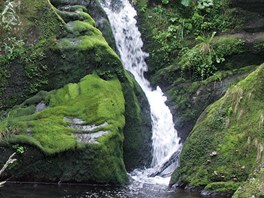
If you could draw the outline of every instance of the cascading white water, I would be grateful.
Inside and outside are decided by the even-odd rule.
[[[128,0],[105,0],[101,3],[103,8],[108,16],[122,61],[125,69],[131,72],[145,93],[150,105],[152,124],[153,158],[151,168],[146,170],[136,170],[131,174],[134,179],[149,183],[168,184],[169,178],[156,177],[151,179],[148,175],[152,172],[156,170],[171,157],[171,155],[181,148],[180,140],[177,135],[177,131],[175,130],[172,115],[169,109],[165,104],[166,98],[163,94],[162,90],[158,87],[154,90],[151,87],[149,82],[145,79],[144,74],[147,70],[147,65],[144,59],[149,55],[142,51],[143,44],[140,33],[136,24],[137,22],[135,18],[137,14],[135,10],[129,2]]]

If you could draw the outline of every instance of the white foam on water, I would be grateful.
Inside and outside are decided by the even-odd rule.
[[[174,126],[172,115],[168,107],[165,103],[167,99],[160,88],[152,89],[148,80],[144,76],[144,74],[147,70],[147,65],[144,59],[149,55],[142,50],[143,42],[141,38],[141,34],[138,29],[136,18],[137,14],[135,10],[128,0],[118,0],[110,1],[104,0],[101,4],[109,19],[116,42],[117,47],[122,61],[125,68],[127,70],[133,74],[136,80],[143,90],[148,100],[150,105],[152,124],[152,137],[153,157],[151,165],[151,168],[143,170],[135,170],[130,174],[133,179],[141,182],[151,184],[168,185],[170,177],[159,177],[161,176],[150,177],[149,175],[161,167],[177,150],[181,149],[180,139]]]

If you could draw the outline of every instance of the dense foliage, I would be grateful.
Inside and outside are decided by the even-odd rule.
[[[163,2],[161,3],[155,2],[151,5],[143,0],[138,2],[138,5],[140,12],[143,17],[143,22],[146,27],[142,29],[147,38],[152,41],[151,43],[147,41],[146,47],[151,50],[150,53],[150,72],[154,72],[161,68],[167,67],[171,65],[174,69],[180,68],[184,74],[192,72],[190,78],[197,79],[204,79],[208,77],[218,70],[218,69],[215,65],[223,62],[228,54],[228,49],[222,49],[226,53],[219,55],[214,53],[214,49],[213,46],[208,46],[216,39],[218,35],[227,30],[232,29],[239,25],[239,21],[236,21],[235,14],[236,11],[228,6],[228,0],[222,1],[217,0],[213,1],[182,1],[181,3],[173,1]],[[185,60],[177,60],[182,57]],[[190,55],[183,55],[187,53]]]

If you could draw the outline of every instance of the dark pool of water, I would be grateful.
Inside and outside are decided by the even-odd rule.
[[[59,185],[27,184],[6,184],[2,187],[0,187],[0,198],[200,198],[201,196],[197,194],[193,194],[180,191],[175,192],[165,187],[151,185],[129,186],[122,187],[102,186],[80,185],[82,186],[70,185]]]

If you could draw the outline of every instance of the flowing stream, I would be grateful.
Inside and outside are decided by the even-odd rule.
[[[144,92],[149,101],[151,113],[152,125],[152,137],[153,157],[151,165],[151,168],[143,170],[134,170],[130,175],[134,180],[142,183],[151,184],[168,185],[171,173],[177,166],[177,160],[162,172],[164,176],[155,176],[161,174],[152,174],[159,170],[170,158],[174,154],[178,151],[178,155],[181,148],[180,140],[174,127],[172,115],[169,109],[165,104],[166,98],[163,94],[162,90],[158,87],[156,89],[152,89],[148,80],[144,76],[144,74],[147,70],[147,65],[144,59],[149,55],[142,50],[143,44],[139,30],[138,30],[136,18],[137,14],[135,10],[128,0],[106,0],[101,3],[103,8],[108,16],[116,42],[119,53],[125,69],[132,73]]]

